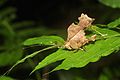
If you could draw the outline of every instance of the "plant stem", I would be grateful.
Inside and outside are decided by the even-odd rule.
[[[35,65],[33,61],[31,60],[33,59],[28,59],[28,63],[31,65],[32,69],[36,66]],[[37,71],[35,72],[36,78],[37,80],[41,80],[41,77],[39,72]]]
[[[13,65],[8,71],[3,74],[4,75],[8,74],[13,68],[19,64],[24,62],[26,59],[34,57],[34,56],[43,51],[55,48],[59,47],[56,45],[55,46],[51,46],[43,49],[35,52],[27,56],[20,60],[16,62],[17,63]]]
[[[93,27],[92,30],[93,30],[102,36],[103,36],[103,34],[95,29]]]
[[[49,67],[45,67],[43,70],[42,80],[49,80],[49,74],[45,75],[44,74],[49,72]]]

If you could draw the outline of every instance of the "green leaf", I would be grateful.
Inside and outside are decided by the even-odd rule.
[[[91,29],[97,32],[94,33],[99,34],[102,36],[102,35],[106,35],[106,37],[109,37],[120,36],[120,33],[116,32],[116,31],[105,28],[100,28],[96,26],[91,26]]]
[[[113,8],[120,8],[120,0],[98,0],[105,5],[109,6]]]
[[[97,41],[93,44],[88,44],[90,45],[86,46],[85,45],[86,51],[82,51],[80,50],[64,60],[62,63],[63,64],[61,64],[55,68],[52,72],[55,71],[63,69],[67,70],[74,67],[78,68],[83,67],[89,63],[91,62],[95,62],[99,60],[101,57],[102,56],[106,56],[110,54],[114,51],[118,49],[120,46],[120,37],[111,37],[113,38],[109,38],[105,40],[101,40]]]
[[[96,26],[92,26],[92,29],[94,29],[98,31],[103,34],[114,35],[114,34],[118,34],[118,32],[105,28],[100,28]]]
[[[5,76],[0,76],[0,80],[15,80],[15,79]]]
[[[59,46],[64,44],[64,40],[60,37],[56,36],[40,36],[42,37],[31,38],[25,41],[24,44],[25,45],[27,46],[32,45],[38,44],[41,45],[59,45]]]
[[[120,24],[120,18],[116,19],[115,21],[111,22],[108,24],[106,25],[110,28],[115,28],[119,26]]]
[[[76,52],[71,51],[67,50],[60,49],[54,53],[52,53],[52,54],[48,56],[39,63],[31,73],[33,73],[33,72],[46,66],[47,65],[48,65],[57,61],[65,59],[62,63],[63,64],[61,64],[52,71],[54,71],[58,70],[63,69],[67,70],[73,67],[83,67],[89,63],[90,62],[95,62],[99,60],[101,56],[106,56],[113,52],[113,51],[118,50],[119,46],[120,47],[119,43],[120,45],[120,37],[119,37],[120,35],[118,32],[104,28],[99,28],[95,26],[91,27],[94,28],[94,29],[102,34],[107,34],[107,38],[106,39],[102,39],[98,40],[93,44],[86,45],[85,47],[86,51],[80,50],[79,50]],[[115,36],[118,35],[119,35],[119,36]]]
[[[60,49],[58,50],[45,58],[45,59],[38,64],[32,72],[32,73],[37,70],[46,66],[57,61],[58,61],[62,60],[66,58],[72,54],[74,53],[74,51],[70,51],[62,49]]]

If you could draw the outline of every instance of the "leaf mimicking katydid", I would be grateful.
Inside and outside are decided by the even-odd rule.
[[[94,19],[89,17],[85,14],[82,13],[80,17],[78,19],[79,21],[77,25],[73,23],[68,27],[68,34],[67,41],[65,43],[65,48],[70,49],[78,49],[82,47],[84,45],[90,41],[95,41],[96,35],[91,36],[88,40],[88,38],[86,38],[85,33],[85,29],[90,26],[91,26],[91,25],[94,20]]]

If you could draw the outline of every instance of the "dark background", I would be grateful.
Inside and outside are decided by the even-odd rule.
[[[102,4],[100,4],[98,0],[8,0],[5,6],[12,6],[16,8],[17,10],[17,14],[18,18],[17,19],[18,21],[23,20],[33,20],[40,24],[50,27],[65,27],[72,23],[73,22],[77,20],[77,17],[79,17],[81,13],[85,13],[92,17],[96,19],[95,22],[100,24],[101,23],[107,23],[112,20],[113,20],[118,17],[117,15],[118,15],[117,13],[120,12],[120,10],[118,9],[113,9]],[[114,14],[116,13],[116,16]]]
[[[97,0],[6,0],[6,1],[1,7],[0,5],[0,10],[4,10],[7,7],[11,7],[15,8],[15,10],[16,18],[9,22],[9,23],[13,29],[15,36],[9,36],[12,35],[7,32],[9,31],[3,31],[3,35],[0,31],[0,45],[9,47],[5,49],[0,49],[1,54],[8,54],[11,56],[13,55],[9,54],[11,50],[13,51],[17,51],[19,47],[22,55],[20,59],[25,56],[37,50],[42,49],[39,46],[34,48],[33,47],[27,48],[22,45],[21,47],[22,42],[30,37],[34,37],[44,35],[52,35],[52,34],[60,36],[66,39],[67,33],[67,28],[71,23],[76,22],[78,21],[78,17],[83,13],[87,14],[90,17],[95,18],[95,20],[93,24],[106,24],[120,17],[120,9],[118,8],[112,8],[104,5]],[[74,68],[67,71],[58,71],[50,74],[49,77],[50,80],[98,80],[99,76],[105,74],[111,74],[107,76],[112,76],[112,80],[119,80],[120,78],[119,72],[120,72],[120,66],[119,64],[120,58],[119,51],[117,54],[113,54],[104,58],[101,58],[101,60],[97,62],[88,64],[86,67],[79,69]],[[27,62],[25,62],[14,69],[8,76],[12,77],[19,80],[36,80],[35,75],[36,74],[29,76],[29,73],[33,70],[29,65]],[[17,23],[23,21],[32,21],[34,24],[29,25],[15,28],[14,27],[13,25]],[[2,74],[10,68],[16,61],[14,63],[5,65],[4,66],[0,66],[0,74]],[[44,54],[44,53],[39,57],[35,57],[35,60],[33,59],[35,63],[37,63],[41,60],[51,52],[53,52],[56,50],[46,51],[49,53],[48,54]],[[47,69],[42,69],[40,72],[42,76],[42,73]],[[52,67],[59,64],[60,62],[56,63],[54,64],[56,65],[51,65]],[[85,78],[87,79],[76,79],[79,77]],[[16,48],[11,49],[13,45]],[[118,73],[113,72],[116,71],[114,70],[119,71]],[[6,53],[6,51],[9,51],[9,53]],[[4,30],[2,26],[1,30],[3,29]],[[16,57],[17,55],[13,56]]]

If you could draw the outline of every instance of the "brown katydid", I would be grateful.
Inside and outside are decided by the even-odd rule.
[[[75,24],[73,23],[69,26],[67,32],[68,30],[68,34],[67,41],[65,43],[64,47],[71,50],[72,49],[79,49],[84,45],[90,41],[95,41],[96,37],[96,35],[91,36],[90,38],[86,38],[85,33],[85,29],[89,27],[90,25],[91,27],[91,25],[94,20],[94,19],[89,17],[85,14],[82,13],[80,17],[77,19],[79,20],[78,24]]]

